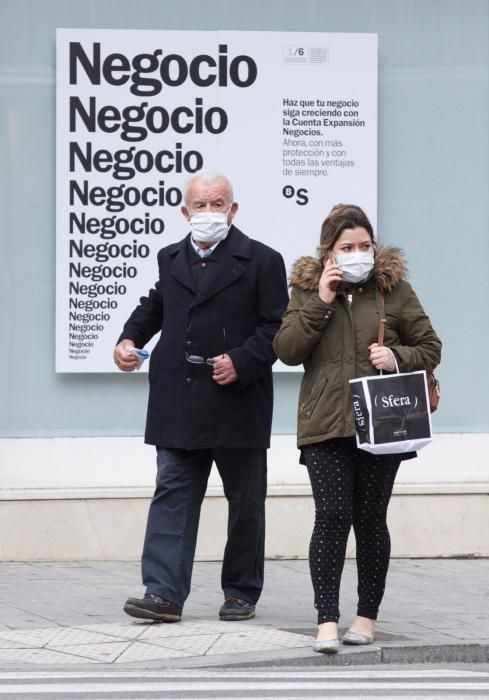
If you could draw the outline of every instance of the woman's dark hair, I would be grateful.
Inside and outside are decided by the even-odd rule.
[[[364,228],[368,233],[373,243],[375,242],[372,225],[364,212],[360,207],[353,205],[337,204],[333,208],[324,221],[321,227],[319,253],[324,255],[333,248],[334,245],[345,229],[352,229],[358,227]]]

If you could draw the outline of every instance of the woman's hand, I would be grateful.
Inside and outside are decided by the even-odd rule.
[[[337,285],[341,280],[342,276],[338,265],[328,258],[325,258],[324,269],[319,282],[319,296],[323,302],[331,305],[336,296],[336,289]]]
[[[382,370],[392,372],[396,369],[396,363],[392,351],[385,346],[379,346],[378,343],[373,343],[368,348],[370,354],[369,359],[372,365],[378,370]]]

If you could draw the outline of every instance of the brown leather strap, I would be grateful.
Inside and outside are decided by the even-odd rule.
[[[383,346],[384,344],[384,335],[385,323],[385,319],[381,318],[379,321],[378,338],[377,342],[379,346]]]
[[[378,338],[377,342],[379,346],[384,346],[385,317],[384,296],[382,292],[378,291],[377,293],[377,297],[379,309],[379,313],[380,317],[379,321]]]

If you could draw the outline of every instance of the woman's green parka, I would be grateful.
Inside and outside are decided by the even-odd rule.
[[[410,284],[404,279],[406,271],[403,257],[397,248],[384,248],[376,252],[374,270],[370,278],[364,283],[347,288],[340,283],[336,298],[330,306],[318,297],[319,282],[323,269],[321,260],[311,257],[300,258],[294,266],[291,277],[292,292],[289,305],[274,341],[274,349],[279,359],[288,365],[304,365],[305,372],[301,386],[298,410],[297,442],[299,447],[333,438],[355,436],[355,431],[349,384],[350,379],[378,373],[369,361],[368,346],[377,341],[381,311],[380,292],[384,294],[385,324],[384,342],[395,354],[400,371],[433,370],[440,363],[441,343]]]

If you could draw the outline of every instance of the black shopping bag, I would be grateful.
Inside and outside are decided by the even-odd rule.
[[[374,454],[404,453],[418,450],[430,443],[432,439],[431,415],[429,404],[426,372],[423,370],[414,372],[364,377],[350,380],[350,388],[352,397],[358,447]]]

